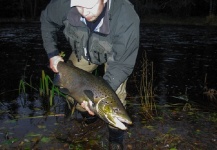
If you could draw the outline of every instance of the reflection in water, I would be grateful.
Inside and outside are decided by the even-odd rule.
[[[160,98],[160,102],[164,103],[168,101],[168,95],[184,94],[186,90],[189,95],[197,93],[200,93],[204,85],[205,76],[207,73],[207,82],[208,87],[216,88],[216,79],[217,73],[216,68],[217,64],[216,60],[217,46],[217,32],[216,27],[190,26],[179,26],[157,25],[142,25],[141,30],[141,47],[140,51],[146,50],[148,59],[154,63],[154,85],[157,90],[157,94]],[[48,60],[43,47],[40,32],[40,24],[2,24],[0,30],[0,41],[1,53],[0,57],[1,63],[0,69],[3,71],[0,74],[1,92],[13,90],[18,88],[19,80],[24,77],[28,81],[30,77],[38,82],[39,78],[41,75],[41,70],[45,70],[48,75],[52,75],[52,72],[47,68]],[[60,38],[59,39],[62,44],[58,46],[60,50],[66,50],[66,53],[70,53],[70,45],[66,42],[62,33],[59,33]],[[3,100],[13,99],[17,98],[12,94],[2,94],[0,98]]]
[[[216,69],[217,63],[216,57],[217,49],[217,32],[216,27],[184,26],[174,26],[144,25],[141,29],[141,44],[143,48],[147,51],[148,59],[154,63],[155,69],[155,85],[157,89],[158,93],[157,93],[160,98],[160,102],[164,103],[168,100],[168,96],[182,94],[184,94],[186,90],[188,95],[194,95],[192,100],[196,100],[194,96],[202,92],[204,84],[205,75],[207,74],[207,79],[208,87],[217,88],[216,85],[217,84],[216,79],[217,73]]]

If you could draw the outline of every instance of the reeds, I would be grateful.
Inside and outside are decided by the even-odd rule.
[[[36,90],[34,91],[39,91],[34,87],[32,85],[31,79],[30,77],[30,82],[29,83],[25,81],[24,77],[23,76],[19,83],[19,94],[24,93],[26,93],[26,86],[31,87],[29,88]]]
[[[33,88],[32,82],[30,77],[30,81],[29,83],[24,80],[24,76],[20,81],[19,86],[19,92],[20,96],[22,93],[25,97],[27,90],[26,92],[27,86],[36,91],[40,93],[38,94],[42,97],[44,97],[48,99],[49,101],[49,105],[52,106],[54,105],[53,100],[56,93],[58,96],[62,96],[65,97],[65,94],[64,94],[60,92],[58,87],[54,86],[54,85],[51,79],[48,75],[45,74],[44,70],[42,70],[42,75],[40,79],[40,84],[39,89],[38,89],[34,87]],[[26,99],[24,96],[24,101],[26,101]]]
[[[53,100],[56,88],[55,87],[53,84],[53,83],[49,76],[45,74],[44,70],[42,70],[42,77],[40,79],[40,83],[39,92],[40,96],[44,97],[46,96],[49,100],[50,106],[54,105],[53,104]],[[49,86],[50,88],[49,83],[52,83],[51,88],[50,90]],[[58,92],[57,92],[58,94],[60,93]]]
[[[30,81],[28,84],[25,80],[25,76],[22,76],[22,78],[19,83],[19,87],[18,92],[19,90],[19,95],[22,96],[22,100],[23,100],[21,103],[23,107],[24,107],[27,101],[27,95],[26,90],[27,86],[30,87],[30,88],[35,90],[38,91],[37,89],[32,86],[31,78],[30,77]]]
[[[146,119],[153,119],[154,109],[156,112],[156,106],[154,102],[154,98],[153,81],[153,62],[149,62],[147,58],[146,54],[145,54],[142,60],[141,80],[140,83],[139,89],[139,93],[141,98],[141,108],[142,114],[145,118]]]
[[[212,88],[208,88],[207,83],[207,74],[205,74],[204,86],[204,90],[203,95],[205,95],[209,101],[213,102],[213,103],[217,104],[217,90]]]

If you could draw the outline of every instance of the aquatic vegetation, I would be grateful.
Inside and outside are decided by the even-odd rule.
[[[24,97],[24,105],[26,102],[26,96],[27,92],[26,90],[28,86],[30,89],[34,89],[37,92],[39,92],[39,95],[42,97],[48,98],[49,100],[49,105],[52,106],[54,105],[53,100],[53,99],[56,93],[59,97],[60,96],[66,97],[65,94],[64,94],[60,92],[58,87],[54,86],[52,81],[50,77],[49,76],[45,74],[44,70],[42,70],[42,75],[40,79],[40,84],[39,89],[35,88],[32,84],[31,79],[29,83],[26,81],[24,77],[20,80],[19,85],[19,95],[23,95]]]
[[[207,73],[205,76],[204,84],[204,88],[203,91],[204,89],[203,95],[206,96],[206,97],[208,100],[216,105],[217,105],[217,90],[213,88],[208,88],[207,83]]]
[[[145,54],[142,60],[141,80],[140,82],[139,91],[139,92],[141,100],[141,111],[142,117],[143,115],[145,119],[153,119],[154,111],[156,111],[156,106],[154,102],[154,98],[153,81],[153,62],[149,62],[147,58],[146,54]]]

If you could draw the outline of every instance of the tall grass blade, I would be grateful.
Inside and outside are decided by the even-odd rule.
[[[143,116],[147,119],[153,119],[153,112],[154,108],[156,111],[156,107],[154,102],[154,98],[153,81],[153,62],[149,63],[147,58],[146,53],[144,57],[143,57],[141,78],[139,90],[140,95],[141,99],[141,109]]]

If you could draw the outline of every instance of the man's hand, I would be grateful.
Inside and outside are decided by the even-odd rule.
[[[86,110],[87,110],[90,115],[94,115],[94,112],[91,111],[88,105],[88,102],[87,101],[83,101],[81,104],[82,107]]]
[[[59,62],[60,61],[64,62],[62,61],[64,61],[61,56],[55,56],[51,58],[50,58],[49,62],[50,60],[50,68],[51,68],[53,72],[58,73],[57,66],[57,65]]]

